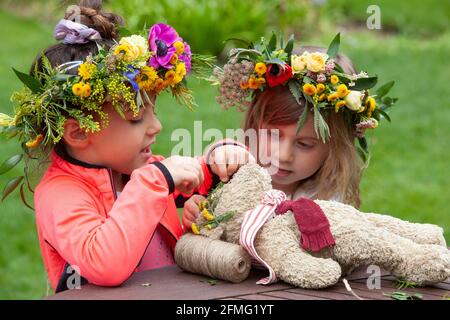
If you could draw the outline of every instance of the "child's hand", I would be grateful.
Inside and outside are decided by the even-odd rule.
[[[195,221],[199,214],[199,208],[198,206],[199,202],[205,200],[206,198],[200,195],[193,195],[192,197],[185,202],[182,214],[182,220],[185,230],[190,230],[191,228],[192,223]]]
[[[204,178],[202,169],[200,164],[197,159],[189,157],[179,156],[172,156],[160,162],[164,164],[169,171],[173,178],[175,187],[181,192],[187,194],[191,194],[195,188],[196,188],[203,182]]]
[[[252,154],[244,148],[240,146],[232,145],[224,145],[215,148],[210,154],[207,160],[210,166],[212,171],[220,177],[221,181],[225,182],[228,181],[230,176],[237,171],[239,167],[247,163],[255,163],[256,161]]]

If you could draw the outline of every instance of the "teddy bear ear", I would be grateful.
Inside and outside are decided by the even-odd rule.
[[[242,213],[253,208],[259,204],[267,191],[271,190],[271,178],[268,172],[263,168],[257,164],[248,164],[243,166],[237,171],[229,182],[222,187],[220,198],[215,209],[215,214],[220,214],[230,211]]]

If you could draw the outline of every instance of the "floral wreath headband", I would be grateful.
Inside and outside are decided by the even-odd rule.
[[[398,99],[386,96],[395,81],[388,82],[377,89],[373,95],[368,91],[377,84],[377,76],[369,76],[364,72],[357,74],[346,74],[341,66],[334,60],[338,52],[340,44],[340,34],[338,33],[331,43],[326,53],[305,51],[302,55],[296,55],[292,53],[294,46],[294,38],[292,34],[285,46],[281,37],[279,45],[275,33],[268,43],[263,37],[258,45],[242,41],[247,44],[247,48],[235,48],[230,51],[228,62],[221,68],[216,66],[212,79],[213,83],[220,86],[220,93],[216,100],[226,109],[234,106],[241,112],[251,106],[257,92],[262,92],[268,87],[275,87],[281,85],[286,85],[299,105],[302,97],[310,108],[305,107],[298,121],[297,133],[301,130],[307,118],[309,109],[314,113],[314,128],[317,136],[325,143],[330,137],[329,127],[323,116],[330,112],[343,113],[345,118],[353,124],[359,143],[358,150],[364,161],[368,160],[369,151],[364,135],[365,129],[376,128],[381,117],[391,121],[386,112]]]
[[[102,107],[105,102],[110,102],[115,110],[124,118],[125,107],[133,112],[135,117],[145,104],[152,104],[149,95],[157,95],[164,91],[170,91],[177,101],[191,109],[196,105],[186,83],[186,77],[191,71],[201,77],[212,67],[212,57],[191,54],[190,46],[178,34],[175,29],[165,24],[159,23],[152,26],[146,35],[132,34],[124,29],[120,30],[130,36],[123,37],[108,50],[98,45],[98,54],[90,55],[83,61],[72,61],[53,68],[46,56],[42,55],[43,72],[38,71],[37,63],[33,76],[12,69],[24,85],[22,89],[13,93],[10,100],[14,103],[14,116],[9,116],[0,112],[0,129],[10,137],[18,137],[23,152],[8,159],[0,167],[0,175],[8,171],[20,162],[25,154],[29,156],[37,150],[53,146],[61,140],[64,132],[64,124],[68,116],[80,122],[80,127],[88,132],[96,132],[108,124],[107,115]],[[99,40],[101,36],[97,31],[82,24],[62,19],[55,28],[54,35],[57,40],[62,40],[66,44],[76,44]],[[17,177],[15,181],[10,181],[4,189],[3,198],[18,186],[24,177]],[[78,68],[77,75],[68,74],[67,70]],[[97,114],[100,121],[94,119],[93,114]]]

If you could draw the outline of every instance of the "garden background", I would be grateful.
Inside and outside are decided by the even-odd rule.
[[[254,1],[190,0],[152,1],[147,0],[118,0],[105,2],[105,8],[121,14],[128,22],[127,28],[132,30],[158,22],[165,22],[173,25],[197,53],[214,54],[220,58],[224,56],[224,39],[238,37],[257,41],[261,35],[270,36],[272,30],[284,30],[287,37],[292,32],[302,44],[315,44],[327,46],[337,32],[341,32],[341,51],[350,56],[358,68],[379,76],[379,84],[396,79],[391,95],[400,100],[391,111],[392,124],[383,121],[375,133],[368,135],[372,156],[371,162],[363,177],[361,190],[363,211],[386,213],[409,221],[438,224],[444,228],[446,239],[450,242],[450,216],[449,211],[450,189],[449,169],[450,159],[450,62],[450,2],[438,0],[423,1],[375,0],[315,0]],[[70,1],[50,1],[0,0],[0,26],[2,41],[0,56],[0,112],[11,113],[10,95],[12,91],[20,88],[20,83],[15,77],[11,68],[27,71],[35,55],[44,47],[55,42],[51,33]],[[38,299],[46,295],[47,281],[40,253],[33,212],[21,205],[20,195],[14,194],[0,204],[0,299]],[[168,155],[176,142],[170,142],[171,132],[178,127],[193,130],[193,120],[203,120],[203,128],[238,128],[243,115],[233,111],[222,111],[215,101],[216,89],[204,82],[192,80],[194,95],[198,105],[194,113],[181,108],[167,93],[157,100],[158,114],[163,124],[163,129],[153,150],[156,154]],[[372,12],[366,12],[372,3],[380,8],[381,29],[368,29],[366,23]],[[19,150],[18,145],[1,137],[0,163]],[[21,168],[16,168],[0,178],[1,189],[9,179],[21,174]]]

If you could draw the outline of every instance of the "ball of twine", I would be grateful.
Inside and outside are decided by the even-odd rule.
[[[220,240],[215,240],[202,236],[189,233],[182,236],[175,247],[175,260],[178,266],[184,270],[193,273],[205,275],[217,279],[225,280],[235,283],[241,282],[247,278],[251,267],[251,260],[249,255],[241,246]]]

